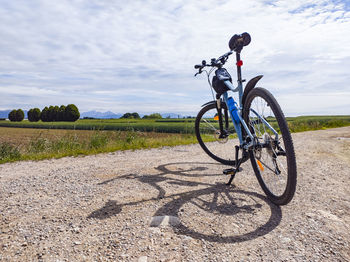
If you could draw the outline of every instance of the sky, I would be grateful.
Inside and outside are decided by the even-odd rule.
[[[248,80],[259,74],[265,75],[257,85],[267,89],[275,96],[287,116],[312,115],[350,114],[350,0],[275,0],[268,1],[258,0],[180,0],[176,1],[140,0],[127,1],[113,0],[62,0],[58,1],[40,0],[0,0],[0,110],[19,108],[25,109],[74,103],[83,112],[92,110],[118,113],[137,112],[145,114],[157,112],[195,115],[205,102],[212,100],[211,91],[204,74],[194,77],[194,65],[229,51],[228,42],[233,34],[248,32],[252,37],[251,43],[243,49],[241,56],[244,64],[242,68],[243,78]],[[235,61],[233,56],[225,66],[236,80]]]

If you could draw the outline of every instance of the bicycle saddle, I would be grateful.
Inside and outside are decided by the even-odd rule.
[[[238,52],[244,47],[242,46],[246,46],[251,42],[251,38],[250,35],[246,32],[243,33],[239,35],[236,34],[232,36],[229,42],[229,46],[230,50],[232,50],[236,52]]]

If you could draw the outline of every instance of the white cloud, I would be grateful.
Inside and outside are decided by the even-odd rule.
[[[261,83],[279,98],[286,114],[342,114],[350,114],[350,97],[348,90],[350,59],[350,36],[348,32],[350,25],[350,13],[346,2],[323,0],[304,1],[300,0],[281,1],[260,1],[256,0],[238,1],[183,1],[72,1],[64,0],[55,2],[14,0],[10,1],[0,0],[0,109],[19,107],[27,109],[36,106],[75,103],[82,111],[93,110],[109,110],[117,112],[135,111],[149,113],[158,111],[167,112],[173,111],[194,114],[202,104],[212,97],[204,77],[193,78],[193,65],[205,59],[218,56],[228,50],[227,43],[232,34],[247,31],[252,35],[252,44],[243,50],[242,56],[244,61],[243,72],[247,79],[258,74],[265,74]],[[234,63],[232,58],[228,66],[235,76]],[[328,103],[323,102],[328,96]]]

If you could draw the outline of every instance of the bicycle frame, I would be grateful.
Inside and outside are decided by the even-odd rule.
[[[228,91],[223,93],[223,97],[230,114],[231,120],[233,124],[240,142],[240,146],[247,149],[255,145],[255,140],[253,135],[249,129],[247,125],[242,116],[243,106],[242,99],[243,101],[243,84],[244,80],[242,80],[241,71],[241,67],[243,63],[240,58],[240,53],[236,51],[236,62],[237,70],[238,86],[235,88],[229,80],[225,80],[224,83],[230,91],[234,92],[238,92],[239,96],[239,105],[237,109],[238,122],[235,118],[232,112],[233,110],[229,106],[229,101]],[[278,134],[276,130],[260,115],[254,110],[250,109],[254,114],[275,134],[277,142],[278,140]],[[242,125],[246,133],[250,137],[250,142],[247,144],[244,143],[241,125]],[[233,97],[232,98],[234,103],[236,103]]]

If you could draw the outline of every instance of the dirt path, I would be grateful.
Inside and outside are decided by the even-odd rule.
[[[267,201],[255,178],[249,162],[243,163],[244,170],[235,177],[233,188],[224,186],[228,178],[221,173],[225,166],[215,163],[196,145],[137,151],[131,151],[76,158],[66,158],[36,162],[20,162],[0,165],[0,261],[182,261],[350,261],[350,127],[293,134],[298,166],[298,182],[296,196],[290,204],[281,208],[275,206]]]

